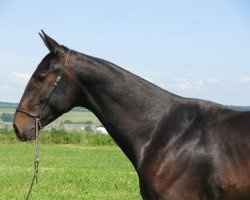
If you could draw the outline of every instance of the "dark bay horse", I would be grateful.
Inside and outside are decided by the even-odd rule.
[[[43,32],[41,36],[50,53],[41,61],[27,85],[14,118],[14,129],[19,139],[23,141],[34,139],[34,116],[38,116],[43,126],[47,125],[64,113],[76,106],[83,106],[92,111],[99,119],[119,146],[130,160],[138,174],[142,199],[148,200],[250,200],[250,112],[240,112],[231,110],[221,105],[203,100],[183,98],[168,92],[141,78],[105,60],[86,55],[69,49],[59,44]]]

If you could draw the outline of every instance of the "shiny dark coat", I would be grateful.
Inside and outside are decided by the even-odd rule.
[[[62,79],[44,111],[41,119],[43,126],[49,123],[75,106],[83,106],[94,112],[113,138],[133,164],[138,174],[141,194],[143,199],[148,200],[250,200],[250,113],[234,111],[218,104],[202,100],[185,98],[174,95],[131,73],[107,61],[76,52],[71,50]],[[54,81],[63,65],[68,49],[60,45],[44,33],[42,37],[50,52],[41,62],[31,78],[20,101],[19,108],[31,112],[39,112]],[[34,136],[34,120],[23,113],[17,112],[14,119],[14,128],[18,137],[22,140],[31,140]]]

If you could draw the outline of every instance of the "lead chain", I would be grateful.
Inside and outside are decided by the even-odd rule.
[[[26,200],[28,200],[32,189],[34,184],[34,181],[38,182],[38,178],[39,164],[39,127],[42,128],[41,122],[40,121],[40,117],[36,117],[35,120],[35,140],[34,145],[35,149],[34,162],[34,173],[31,183],[30,188],[27,195]]]
[[[41,128],[41,123],[39,118],[35,118],[36,123],[35,126],[35,150],[34,165],[35,169],[34,169],[35,171],[34,172],[36,176],[36,184],[37,182],[38,174],[39,168],[38,170],[39,164],[39,125]]]

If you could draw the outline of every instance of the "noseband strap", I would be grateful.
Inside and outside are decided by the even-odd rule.
[[[35,118],[33,119],[39,118],[40,119],[41,118],[41,114],[34,114],[30,112],[28,112],[24,110],[17,108],[16,111],[23,113],[29,116],[30,117]]]

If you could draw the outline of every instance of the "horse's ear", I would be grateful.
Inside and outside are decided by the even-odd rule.
[[[40,36],[51,53],[53,53],[60,58],[64,57],[63,56],[64,51],[61,45],[60,45],[53,39],[46,34],[45,33],[42,29],[41,31],[43,33],[39,33]]]

